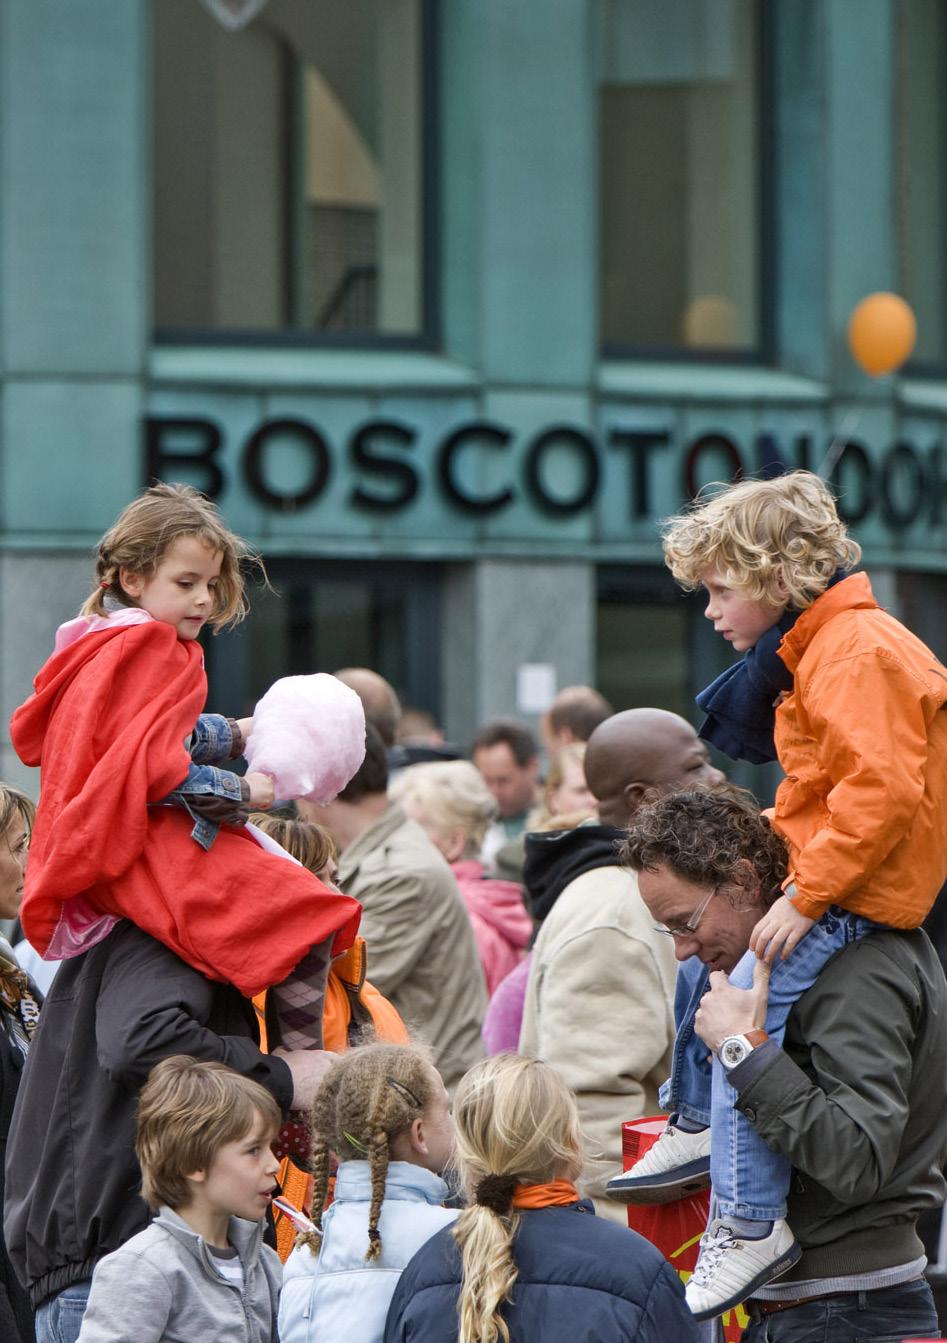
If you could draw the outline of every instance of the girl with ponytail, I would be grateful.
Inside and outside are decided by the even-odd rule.
[[[552,1068],[541,1061],[503,1053],[474,1066],[461,1081],[455,1094],[456,1164],[469,1203],[455,1223],[424,1244],[402,1274],[389,1311],[383,1343],[537,1343],[573,1343],[580,1338],[605,1343],[697,1343],[699,1332],[685,1303],[682,1282],[655,1248],[632,1231],[595,1218],[591,1202],[580,1199],[574,1183],[584,1164],[576,1099]]]
[[[311,1112],[314,1229],[300,1237],[285,1267],[279,1314],[280,1343],[381,1343],[388,1306],[402,1268],[425,1240],[453,1221],[458,1214],[441,1206],[450,1193],[441,1173],[452,1155],[453,1129],[447,1092],[425,1049],[415,1045],[366,1044],[341,1055],[328,1071],[316,1095]],[[333,1158],[338,1160],[333,1203],[324,1213]]]

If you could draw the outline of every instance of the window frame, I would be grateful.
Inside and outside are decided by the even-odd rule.
[[[599,355],[602,360],[657,363],[771,366],[776,363],[777,267],[776,195],[776,163],[777,151],[775,106],[776,96],[775,25],[771,0],[757,0],[758,7],[756,104],[759,129],[759,186],[757,282],[759,290],[758,344],[741,349],[707,347],[691,348],[678,345],[638,345],[599,340]],[[599,284],[603,258],[599,255]],[[598,196],[600,204],[602,196],[600,185]]]
[[[331,331],[245,328],[224,330],[218,328],[153,326],[151,332],[152,346],[293,349],[355,349],[368,351],[405,350],[436,353],[442,346],[440,287],[440,212],[439,208],[440,94],[439,29],[437,0],[420,0],[421,10],[421,267],[421,327],[417,333]],[[155,177],[152,171],[149,181],[149,204],[154,218],[153,194]],[[154,293],[154,261],[150,253],[150,294]],[[291,239],[284,240],[288,253],[291,249]]]

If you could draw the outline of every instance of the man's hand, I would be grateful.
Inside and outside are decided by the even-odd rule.
[[[749,941],[749,949],[771,966],[778,953],[785,959],[791,953],[816,921],[801,913],[787,896],[781,895],[767,911],[754,928]]]
[[[249,772],[244,777],[250,789],[249,801],[252,807],[261,810],[266,810],[273,806],[275,799],[275,794],[273,782],[269,775],[258,772]]]
[[[291,1108],[295,1111],[308,1112],[321,1082],[337,1055],[331,1051],[321,1050],[298,1050],[288,1051],[279,1046],[272,1051],[274,1055],[283,1059],[290,1069],[293,1078],[294,1094]]]
[[[766,963],[758,960],[754,968],[753,987],[748,990],[737,989],[730,984],[726,973],[717,970],[710,975],[710,989],[703,997],[694,1019],[695,1029],[698,1035],[713,1052],[717,1051],[723,1040],[729,1036],[745,1034],[750,1030],[764,1028],[766,1019],[770,970]]]

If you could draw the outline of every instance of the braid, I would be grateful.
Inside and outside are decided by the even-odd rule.
[[[368,1230],[369,1244],[365,1259],[370,1262],[377,1260],[381,1253],[381,1237],[378,1227],[389,1161],[389,1150],[388,1135],[382,1128],[374,1134],[370,1152],[371,1188],[372,1194],[371,1199]]]
[[[371,1187],[366,1261],[377,1261],[383,1251],[379,1224],[390,1160],[390,1140],[410,1128],[415,1119],[420,1118],[435,1097],[432,1063],[424,1050],[416,1046],[367,1043],[342,1054],[330,1068],[315,1097],[311,1115],[313,1142],[311,1164],[315,1180],[312,1215],[318,1229],[303,1239],[316,1250],[321,1242],[321,1213],[327,1191],[330,1153],[335,1153],[341,1161],[367,1160],[370,1169]]]

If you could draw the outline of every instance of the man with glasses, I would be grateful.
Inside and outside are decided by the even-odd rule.
[[[658,1086],[667,1073],[673,1039],[674,956],[668,939],[657,933],[638,892],[637,877],[618,858],[618,847],[633,816],[649,792],[723,782],[691,725],[677,715],[659,709],[635,709],[613,715],[591,733],[584,761],[587,784],[597,801],[598,818],[575,829],[527,836],[526,876],[530,911],[542,919],[532,955],[519,1044],[520,1053],[550,1062],[576,1092],[582,1124],[595,1155],[581,1187],[601,1215],[627,1225],[624,1210],[604,1196],[606,1182],[621,1169],[621,1123],[656,1111]]]
[[[743,1343],[798,1343],[815,1337],[846,1343],[867,1339],[937,1336],[937,1316],[923,1272],[926,1261],[916,1230],[918,1215],[944,1202],[943,1157],[947,1140],[947,983],[933,947],[922,931],[879,929],[844,947],[789,1010],[782,1045],[760,1029],[767,1017],[768,976],[758,971],[752,990],[737,989],[726,979],[747,948],[755,924],[778,895],[786,872],[786,848],[761,816],[751,795],[729,788],[711,795],[697,791],[667,796],[640,810],[629,832],[623,857],[638,874],[642,899],[674,945],[680,964],[675,1008],[680,1027],[662,1103],[672,1113],[667,1130],[645,1159],[609,1185],[609,1195],[625,1202],[667,1202],[707,1183],[706,1126],[709,1121],[709,1050],[717,1054],[735,1098],[733,1104],[764,1142],[794,1166],[787,1216],[802,1252],[798,1261],[776,1280],[755,1289],[747,1305],[752,1321]],[[714,1221],[706,1234],[712,1238],[727,1228]]]

